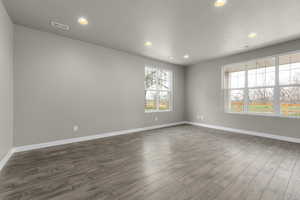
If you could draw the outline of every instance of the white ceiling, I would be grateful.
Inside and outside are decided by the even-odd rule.
[[[214,0],[3,0],[9,14],[15,23],[42,30],[52,32],[72,38],[97,44],[169,62],[185,65],[193,64],[201,60],[219,57],[298,38],[300,37],[300,5],[299,0],[227,0],[227,4],[221,8],[214,7]],[[54,30],[49,24],[49,20],[53,20],[70,25],[71,30],[67,32]],[[77,22],[78,16],[86,16],[91,23],[87,26],[80,26]],[[254,39],[250,39],[246,36],[251,32],[257,32],[258,36]],[[144,42],[150,40],[153,44],[151,48],[144,47]],[[184,60],[182,56],[186,53],[190,54],[190,59]],[[170,56],[174,56],[175,60],[169,60]],[[250,45],[247,50],[244,45]]]

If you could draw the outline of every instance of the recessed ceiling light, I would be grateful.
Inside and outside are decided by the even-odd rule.
[[[248,34],[248,38],[255,38],[257,35],[257,33],[253,32],[252,32]]]
[[[170,56],[169,59],[172,60],[175,58],[172,56]]]
[[[226,0],[216,0],[214,4],[215,7],[222,7],[226,4]]]
[[[78,23],[82,25],[88,25],[89,22],[88,21],[85,17],[79,17],[78,19]]]
[[[183,59],[188,59],[190,57],[189,54],[185,54],[183,57],[185,58]]]
[[[147,40],[144,44],[144,46],[150,47],[151,45],[152,47],[152,42],[148,41]]]

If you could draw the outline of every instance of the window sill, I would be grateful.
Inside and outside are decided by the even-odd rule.
[[[274,117],[278,118],[293,119],[300,119],[300,116],[290,116],[278,115],[274,114],[262,113],[248,113],[242,112],[244,113],[228,112],[224,112],[227,114],[242,115],[256,116],[261,117]]]
[[[168,112],[172,112],[172,110],[151,110],[149,111],[145,111],[145,113],[157,113]]]

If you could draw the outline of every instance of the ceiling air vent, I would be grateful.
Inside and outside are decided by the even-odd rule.
[[[70,27],[69,26],[58,22],[52,21],[50,21],[51,26],[55,28],[56,29],[64,31],[66,31],[70,30]]]

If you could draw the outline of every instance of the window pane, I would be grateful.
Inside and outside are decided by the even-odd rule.
[[[157,69],[155,68],[149,67],[145,67],[145,87],[146,91],[148,89],[156,89],[156,85]]]
[[[244,90],[230,90],[229,93],[229,111],[232,112],[243,112],[244,110]]]
[[[282,56],[279,57],[279,76],[280,84],[283,85],[296,84],[300,84],[300,55],[299,53],[297,54],[293,54]]]
[[[159,70],[158,73],[158,84],[157,86],[159,90],[170,90],[171,88],[171,72],[167,70]]]
[[[260,89],[249,89],[249,101],[248,110],[249,112],[262,113],[273,113],[274,111],[273,99],[274,97],[274,89],[272,88],[264,88]]]
[[[147,67],[146,65],[145,70],[145,111],[156,111],[160,110],[162,111],[166,110],[167,111],[171,109],[170,101],[172,92],[171,90],[172,88],[172,71],[153,67]]]
[[[228,75],[228,84],[230,89],[237,88],[244,88],[245,86],[245,71],[239,71],[237,72],[229,72]]]
[[[271,57],[273,58],[268,58],[259,60],[254,63],[248,67],[248,87],[255,87],[274,86],[275,84],[275,58]]]
[[[159,110],[170,110],[170,92],[168,92],[162,91],[161,93],[160,91],[159,98]]]
[[[156,110],[157,108],[157,92],[155,91],[145,91],[145,110],[147,111],[152,110]]]
[[[285,115],[286,116],[300,116],[300,87],[284,87],[280,89],[280,100],[281,114]]]

